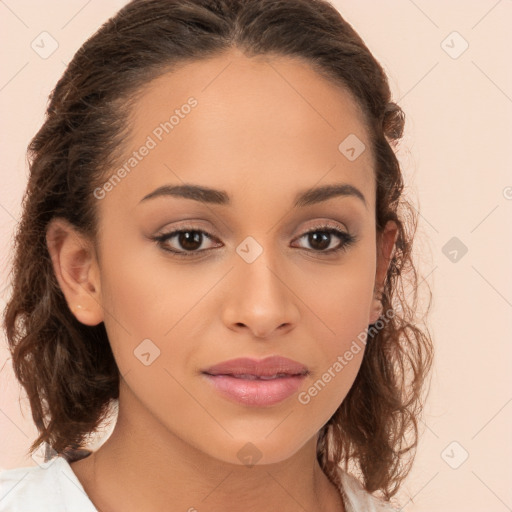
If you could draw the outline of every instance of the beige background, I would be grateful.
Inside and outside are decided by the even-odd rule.
[[[512,509],[512,425],[511,318],[512,304],[511,241],[512,207],[511,142],[512,80],[510,63],[512,0],[358,1],[336,0],[335,5],[360,34],[388,72],[396,99],[407,114],[407,129],[399,153],[407,183],[407,192],[421,213],[416,250],[422,273],[435,295],[430,322],[437,351],[431,391],[422,427],[424,431],[413,470],[399,496],[404,510],[423,512],[434,510],[503,512]],[[27,177],[25,148],[41,124],[48,95],[76,50],[104,21],[126,3],[120,0],[45,0],[0,0],[1,61],[0,104],[2,123],[0,177],[0,294],[5,301],[11,239],[20,211],[20,201]],[[37,434],[13,374],[2,334],[0,341],[0,468],[34,465],[34,461],[23,454]],[[30,45],[45,30],[59,43],[55,52],[44,60]],[[452,261],[444,254],[457,249],[457,261]],[[463,256],[454,244],[464,244],[469,251]],[[49,38],[44,48],[51,49]]]

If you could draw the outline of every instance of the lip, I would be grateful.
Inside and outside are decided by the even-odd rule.
[[[309,372],[307,367],[296,361],[279,356],[273,356],[260,360],[249,358],[240,358],[222,362],[202,371],[206,378],[221,395],[230,400],[244,405],[255,406],[268,406],[276,404],[284,400],[296,392]]]
[[[308,373],[307,367],[300,363],[286,357],[276,356],[271,356],[264,359],[255,359],[248,357],[242,357],[221,362],[202,371],[210,375],[253,375],[257,377],[268,377],[279,373],[283,373],[289,375],[302,375]]]

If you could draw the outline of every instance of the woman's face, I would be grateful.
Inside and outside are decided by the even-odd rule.
[[[341,404],[356,377],[363,356],[365,328],[374,321],[372,303],[377,267],[373,162],[362,115],[351,96],[325,81],[302,62],[281,57],[246,58],[236,50],[223,56],[187,65],[152,82],[137,102],[130,124],[133,134],[126,151],[124,172],[115,168],[95,194],[100,215],[98,304],[121,375],[120,409],[134,426],[150,417],[160,429],[218,459],[240,465],[247,455],[262,464],[285,460],[310,441]],[[238,358],[262,359],[277,355],[297,362],[298,366],[274,365],[212,369],[217,364]],[[171,188],[185,185],[209,189],[205,192],[172,193]],[[336,195],[305,191],[326,186],[342,187]],[[181,229],[186,232],[160,240],[156,238]],[[346,235],[326,232],[332,228]]]

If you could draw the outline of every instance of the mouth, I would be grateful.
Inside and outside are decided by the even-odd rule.
[[[271,356],[261,360],[250,358],[240,358],[222,362],[204,370],[201,372],[211,375],[229,375],[238,378],[256,379],[258,378],[265,379],[280,378],[288,376],[303,375],[308,374],[308,368],[304,365],[291,359],[279,356]]]
[[[221,396],[239,404],[260,407],[276,405],[297,392],[304,379],[309,373],[308,368],[296,361],[278,356],[274,356],[261,360],[246,358],[241,358],[220,363],[201,372],[207,380]]]
[[[271,375],[267,376],[263,375],[245,374],[214,374],[211,376],[219,375],[223,375],[228,376],[239,379],[252,380],[271,380],[293,376],[300,376],[301,374],[278,373],[278,374]]]

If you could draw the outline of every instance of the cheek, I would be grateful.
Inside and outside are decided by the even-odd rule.
[[[368,300],[365,294],[349,294],[345,296],[338,292],[337,296],[342,298],[337,307],[325,307],[322,311],[326,312],[324,319],[326,324],[333,332],[326,333],[326,327],[317,328],[317,334],[313,333],[313,339],[318,340],[311,358],[316,362],[311,368],[311,372],[297,398],[300,405],[304,407],[309,417],[316,418],[315,426],[319,428],[328,421],[340,406],[355,381],[361,365],[366,345],[366,339],[368,323]]]
[[[194,274],[183,270],[183,266],[168,264],[161,257],[158,264],[152,263],[146,247],[137,254],[131,253],[119,243],[112,243],[111,249],[105,252],[105,258],[102,265],[102,299],[104,310],[104,322],[116,361],[122,374],[142,363],[154,360],[154,365],[170,366],[169,361],[186,360],[195,347],[190,342],[198,338],[190,335],[190,329],[195,327],[189,320],[194,317],[200,297],[206,293],[209,285],[202,280],[194,286]],[[177,343],[172,340],[181,339],[186,335],[187,343]]]
[[[324,352],[331,355],[343,349],[346,344],[353,338],[358,336],[368,326],[369,314],[372,303],[375,273],[375,260],[371,257],[373,248],[369,247],[367,251],[356,252],[342,264],[336,267],[323,268],[315,272],[314,285],[304,286],[301,293],[305,304],[312,313],[307,315],[312,320],[311,328],[316,329],[316,338],[323,340],[322,347]]]
[[[308,307],[314,314],[308,314],[310,338],[316,340],[314,348],[315,366],[302,394],[298,397],[301,404],[311,409],[312,414],[327,421],[339,406],[350,389],[357,375],[363,358],[366,342],[369,314],[373,293],[375,269],[371,257],[354,260],[350,265],[340,266],[334,275],[331,270],[329,275],[316,275],[316,286],[310,290],[305,301]]]

